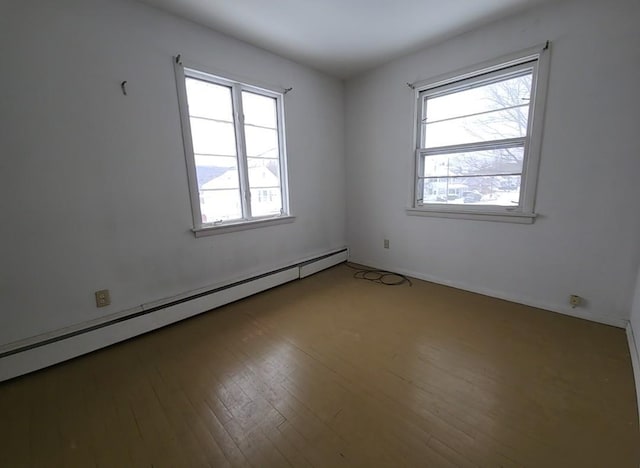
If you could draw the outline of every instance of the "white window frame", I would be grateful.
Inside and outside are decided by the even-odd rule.
[[[187,171],[193,222],[192,230],[196,237],[206,236],[293,222],[295,217],[291,215],[289,207],[288,172],[287,164],[284,113],[284,90],[249,84],[244,80],[234,79],[227,74],[223,77],[220,73],[212,72],[200,65],[188,63],[179,56],[174,58],[174,64],[183,141]],[[240,180],[240,194],[243,218],[234,220],[203,223],[191,129],[186,86],[187,77],[229,87],[232,93],[233,117],[236,140],[237,163]],[[251,191],[249,182],[242,98],[242,91],[246,91],[275,99],[276,104],[280,174],[280,187],[282,199],[281,213],[277,215],[251,216]]]
[[[549,63],[549,42],[539,46],[488,62],[415,84],[414,135],[415,149],[412,179],[411,204],[407,211],[408,216],[428,216],[508,222],[528,224],[533,223],[536,216],[535,209],[535,200],[542,139],[544,111],[546,99]],[[486,81],[527,69],[532,69],[532,82],[527,135],[523,138],[518,138],[468,144],[451,145],[445,148],[433,149],[421,148],[423,137],[423,105],[426,97],[438,95],[456,89],[461,91],[470,85]],[[424,158],[439,153],[448,153],[481,149],[519,146],[523,141],[524,155],[519,206],[475,205],[452,205],[421,202],[419,177],[422,172]]]

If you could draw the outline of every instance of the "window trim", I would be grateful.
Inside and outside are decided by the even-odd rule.
[[[245,79],[211,70],[204,66],[184,60],[180,55],[173,59],[176,83],[184,153],[187,171],[193,226],[191,230],[196,237],[200,237],[293,222],[296,218],[291,214],[289,200],[289,179],[286,152],[286,137],[284,117],[284,95],[286,90],[249,81]],[[238,173],[241,180],[239,189],[243,218],[219,222],[203,223],[190,121],[186,88],[186,81],[188,77],[230,87],[233,106],[233,121],[235,130]],[[244,115],[238,110],[242,109],[241,96],[243,90],[275,99],[277,116],[280,176],[280,186],[282,201],[281,213],[277,215],[251,216],[251,189],[248,177],[248,165],[244,132]]]
[[[414,84],[414,146],[409,207],[405,211],[412,216],[427,216],[522,223],[533,223],[536,217],[535,201],[543,131],[543,123],[548,83],[550,43],[547,42],[534,47],[489,61],[419,82]],[[484,78],[489,82],[494,78],[505,74],[511,67],[516,74],[519,68],[525,69],[532,66],[531,104],[529,111],[529,130],[524,138],[524,159],[521,183],[520,201],[518,206],[476,205],[444,205],[418,202],[418,177],[420,173],[422,154],[436,151],[421,149],[422,137],[422,100],[427,96],[434,96],[464,86],[464,82],[472,82],[476,83]],[[457,146],[469,147],[474,144],[464,145],[452,145],[451,149]],[[480,141],[476,146],[490,145]],[[492,139],[492,144],[499,141]]]
[[[296,217],[288,215],[279,215],[281,216],[259,218],[255,218],[249,221],[235,222],[230,222],[210,227],[195,228],[191,230],[197,238],[246,230],[275,225],[293,223]]]

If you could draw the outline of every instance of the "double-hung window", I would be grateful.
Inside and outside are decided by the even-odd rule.
[[[544,91],[541,78],[545,70],[540,67],[545,48],[541,48],[513,59],[479,67],[474,70],[457,74],[417,87],[417,140],[415,174],[414,205],[409,214],[432,215],[530,223],[534,217],[534,201],[541,139],[542,111],[544,100]]]
[[[176,69],[185,150],[191,195],[195,234],[222,232],[289,221],[284,133],[283,94],[187,67],[177,62]]]

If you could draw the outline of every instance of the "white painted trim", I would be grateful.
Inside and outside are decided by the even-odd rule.
[[[640,419],[640,356],[631,322],[627,322],[626,331],[628,341],[632,364],[633,374],[634,376],[636,393],[638,413]]]
[[[210,226],[206,225],[192,230],[197,238],[234,232],[282,224],[292,223],[296,220],[294,216],[279,216],[275,217],[262,219],[256,219],[234,223],[215,225]]]
[[[0,354],[23,348],[28,348],[0,358],[0,382],[74,358],[185,319],[294,280],[309,275],[342,262],[348,257],[348,251],[342,248],[327,253],[303,259],[288,266],[240,280],[226,282],[227,287],[204,288],[146,304],[92,321],[44,334],[0,347]],[[164,305],[168,306],[139,316],[134,315]],[[37,345],[45,340],[60,338],[47,344]],[[214,289],[220,290],[198,297],[197,295]],[[92,330],[82,331],[94,326],[101,326]],[[78,334],[67,337],[63,336],[74,332]],[[121,320],[114,323],[108,323],[117,319]]]
[[[202,220],[196,168],[195,164],[194,153],[188,107],[188,102],[186,88],[186,80],[184,67],[178,57],[175,57],[173,62],[179,112],[179,117],[181,125],[181,130],[183,145],[183,151],[187,172],[189,194],[192,211],[192,224],[194,227],[202,224]]]
[[[407,215],[412,216],[435,217],[447,218],[499,222],[505,222],[523,224],[532,224],[537,216],[536,214],[528,214],[517,212],[510,212],[506,211],[500,212],[492,212],[488,211],[480,212],[474,212],[462,210],[449,210],[423,207],[421,208],[406,208]]]
[[[553,304],[540,302],[532,299],[516,295],[484,288],[480,288],[469,285],[465,283],[447,280],[438,277],[391,266],[383,265],[373,265],[365,260],[349,258],[352,262],[399,273],[422,280],[455,288],[487,296],[533,307],[561,314],[591,321],[623,329],[626,327],[627,320],[607,316],[603,314],[593,313],[582,311],[568,307],[565,309]]]

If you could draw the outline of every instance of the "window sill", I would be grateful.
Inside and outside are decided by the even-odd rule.
[[[197,238],[234,232],[260,228],[275,225],[290,223],[294,222],[295,218],[296,217],[289,215],[261,219],[224,224],[212,226],[204,226],[192,229],[194,234]]]
[[[473,220],[527,224],[532,224],[537,216],[535,213],[507,212],[475,211],[437,209],[421,208],[407,208],[406,211],[408,216],[417,216],[436,217]]]

